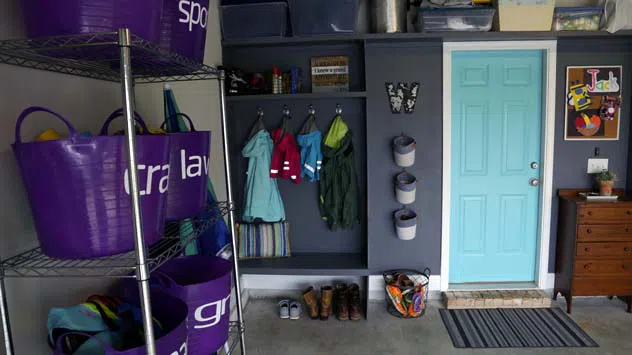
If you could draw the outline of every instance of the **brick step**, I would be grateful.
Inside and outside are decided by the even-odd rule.
[[[446,308],[451,309],[475,309],[498,308],[551,308],[551,298],[548,294],[541,290],[492,290],[490,291],[449,291],[442,293]]]

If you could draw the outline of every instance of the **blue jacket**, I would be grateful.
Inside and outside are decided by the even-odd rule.
[[[242,157],[249,158],[245,190],[244,213],[242,218],[244,222],[253,222],[257,217],[266,222],[277,222],[285,219],[285,213],[283,204],[276,180],[270,177],[270,167],[273,148],[273,142],[268,132],[264,130],[259,130],[247,143],[242,151]]]
[[[301,134],[297,136],[298,143],[301,148],[301,177],[308,176],[311,182],[318,181],[320,180],[320,172],[323,156],[321,150],[322,133],[319,131],[314,131],[306,134]]]

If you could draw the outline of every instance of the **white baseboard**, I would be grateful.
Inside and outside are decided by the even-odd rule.
[[[359,284],[363,290],[364,286],[362,281],[362,277],[344,276],[304,276],[282,275],[241,275],[241,282],[243,290],[242,299],[269,297],[300,297],[301,291],[312,285],[316,290],[322,285],[330,285],[340,283],[349,283],[354,282]],[[370,301],[381,301],[384,297],[384,284],[382,275],[370,275],[368,285],[368,295]],[[429,299],[441,299],[441,275],[433,275],[430,277],[429,290]],[[552,290],[554,286],[555,274],[549,272],[544,290]],[[244,301],[244,305],[248,302]]]

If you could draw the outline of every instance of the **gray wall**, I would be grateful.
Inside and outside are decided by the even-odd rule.
[[[247,70],[262,70],[275,65],[301,65],[305,73],[309,73],[309,57],[316,55],[349,55],[351,64],[351,88],[357,90],[366,89],[366,130],[367,210],[366,229],[368,269],[373,273],[392,268],[431,268],[433,274],[440,274],[441,234],[442,140],[442,45],[440,41],[416,40],[367,40],[363,47],[353,43],[316,44],[309,46],[270,46],[256,49],[252,47],[232,47],[225,52],[225,62]],[[632,76],[632,39],[576,39],[562,39],[558,41],[554,176],[553,186],[554,190],[551,232],[550,272],[554,270],[557,223],[557,190],[561,188],[591,188],[592,182],[586,172],[587,159],[593,156],[594,148],[600,147],[601,157],[609,158],[610,168],[621,177],[616,186],[625,187],[628,162],[628,140],[630,128],[630,89],[628,85]],[[565,68],[573,65],[623,65],[623,108],[621,118],[620,137],[619,141],[564,142]],[[392,179],[401,170],[395,166],[392,157],[391,140],[403,131],[417,139],[417,158],[415,166],[408,170],[418,177],[417,201],[411,206],[420,216],[416,239],[402,242],[396,238],[392,220],[393,211],[400,208],[394,198]],[[385,82],[421,82],[421,91],[414,114],[391,115],[385,91]],[[244,125],[252,124],[256,107],[255,102],[231,104],[231,124],[233,128],[233,153],[242,144],[245,132]],[[347,251],[347,245],[307,243],[294,232],[293,243],[298,241],[301,251],[334,252]],[[290,211],[289,220],[296,218],[296,226],[307,229],[316,228],[323,223],[315,217],[295,216]],[[301,187],[282,187],[285,196],[290,191],[312,199],[315,192],[308,190],[304,196]],[[286,208],[291,211],[301,204],[292,197],[286,200]],[[275,116],[283,102],[267,103]],[[240,158],[233,156],[238,164],[235,173],[243,174],[244,165]],[[298,101],[299,112],[310,102]],[[357,72],[365,68],[364,82]],[[239,176],[237,186],[242,189],[242,182]],[[360,60],[364,50],[364,63]]]
[[[369,267],[373,273],[394,268],[412,268],[423,269],[428,266],[436,275],[440,271],[441,225],[442,138],[442,44],[438,42],[388,42],[368,43],[366,47],[367,125],[367,162],[369,194],[368,199],[368,253]],[[396,238],[393,222],[393,212],[402,206],[395,201],[393,177],[403,170],[395,165],[391,149],[392,139],[404,132],[417,140],[416,160],[414,166],[407,170],[418,178],[416,202],[408,207],[420,215],[416,239],[409,241],[402,241]],[[414,114],[392,114],[386,93],[385,82],[421,82],[421,87]]]
[[[354,99],[336,100],[332,99],[310,100],[248,101],[229,104],[229,118],[230,146],[232,165],[234,197],[237,208],[239,221],[243,212],[244,190],[248,160],[241,156],[241,151],[257,118],[257,107],[264,109],[264,122],[269,131],[280,126],[283,105],[287,105],[293,117],[288,123],[288,131],[298,132],[305,121],[308,105],[312,104],[316,111],[317,125],[323,133],[327,131],[334,116],[337,102],[342,105],[344,118],[353,134],[354,151],[358,184],[359,199],[364,206],[367,176],[366,171],[366,155],[365,108],[363,99]],[[354,229],[329,231],[320,217],[318,201],[318,184],[304,181],[300,184],[295,184],[287,180],[278,179],[278,184],[284,204],[287,219],[291,224],[291,253],[352,253],[363,254],[366,249],[365,208],[360,212],[361,222]]]
[[[592,158],[596,147],[600,148],[600,158],[609,158],[609,169],[615,172],[619,177],[614,187],[625,188],[628,165],[628,151],[630,124],[630,112],[632,85],[632,39],[602,39],[588,40],[566,39],[558,41],[557,87],[556,104],[555,150],[553,186],[554,192],[552,208],[551,231],[551,250],[549,267],[550,271],[554,271],[555,261],[555,245],[557,233],[557,220],[558,204],[557,193],[558,189],[577,188],[593,188],[593,182],[590,176],[586,173],[588,158]],[[566,67],[579,65],[623,65],[623,76],[622,85],[623,101],[620,124],[620,137],[618,141],[564,141],[564,104],[566,100]]]
[[[440,43],[416,42],[398,42],[394,43],[368,43],[366,48],[367,86],[368,98],[367,115],[369,189],[368,250],[369,266],[372,272],[397,267],[431,268],[434,274],[440,274],[441,227],[442,147],[442,52]],[[554,189],[549,270],[554,271],[557,227],[557,190],[563,188],[592,188],[592,180],[586,173],[587,159],[593,156],[594,148],[600,147],[600,157],[609,159],[609,168],[620,175],[615,187],[625,187],[628,161],[628,140],[630,128],[630,88],[628,84],[632,75],[632,40],[612,39],[578,40],[569,39],[558,41],[558,48],[554,176]],[[619,141],[573,142],[564,142],[564,112],[566,67],[574,65],[624,65],[623,81],[624,103],[621,118],[620,137]],[[405,132],[417,139],[417,162],[411,170],[421,182],[413,208],[421,217],[416,239],[412,241],[400,241],[396,239],[392,224],[392,212],[399,207],[393,197],[391,178],[400,170],[394,165],[391,155],[390,140],[401,132]],[[414,115],[391,115],[383,86],[386,81],[421,81],[422,88]]]

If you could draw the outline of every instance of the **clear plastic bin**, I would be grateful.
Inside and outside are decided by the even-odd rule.
[[[223,39],[243,39],[261,37],[281,37],[285,36],[287,24],[287,4],[284,2],[271,2],[267,3],[258,3],[238,5],[229,5],[221,7],[222,22],[221,20]]]
[[[557,7],[554,12],[553,29],[555,31],[596,31],[600,29],[601,20],[603,13],[603,7]]]
[[[490,8],[456,8],[454,9],[420,9],[418,19],[418,31],[423,32],[456,31],[478,31],[483,32],[490,31],[492,27],[492,23],[496,9]]]
[[[354,33],[356,28],[358,0],[288,0],[292,26],[294,36],[308,36],[321,34],[342,33]]]

